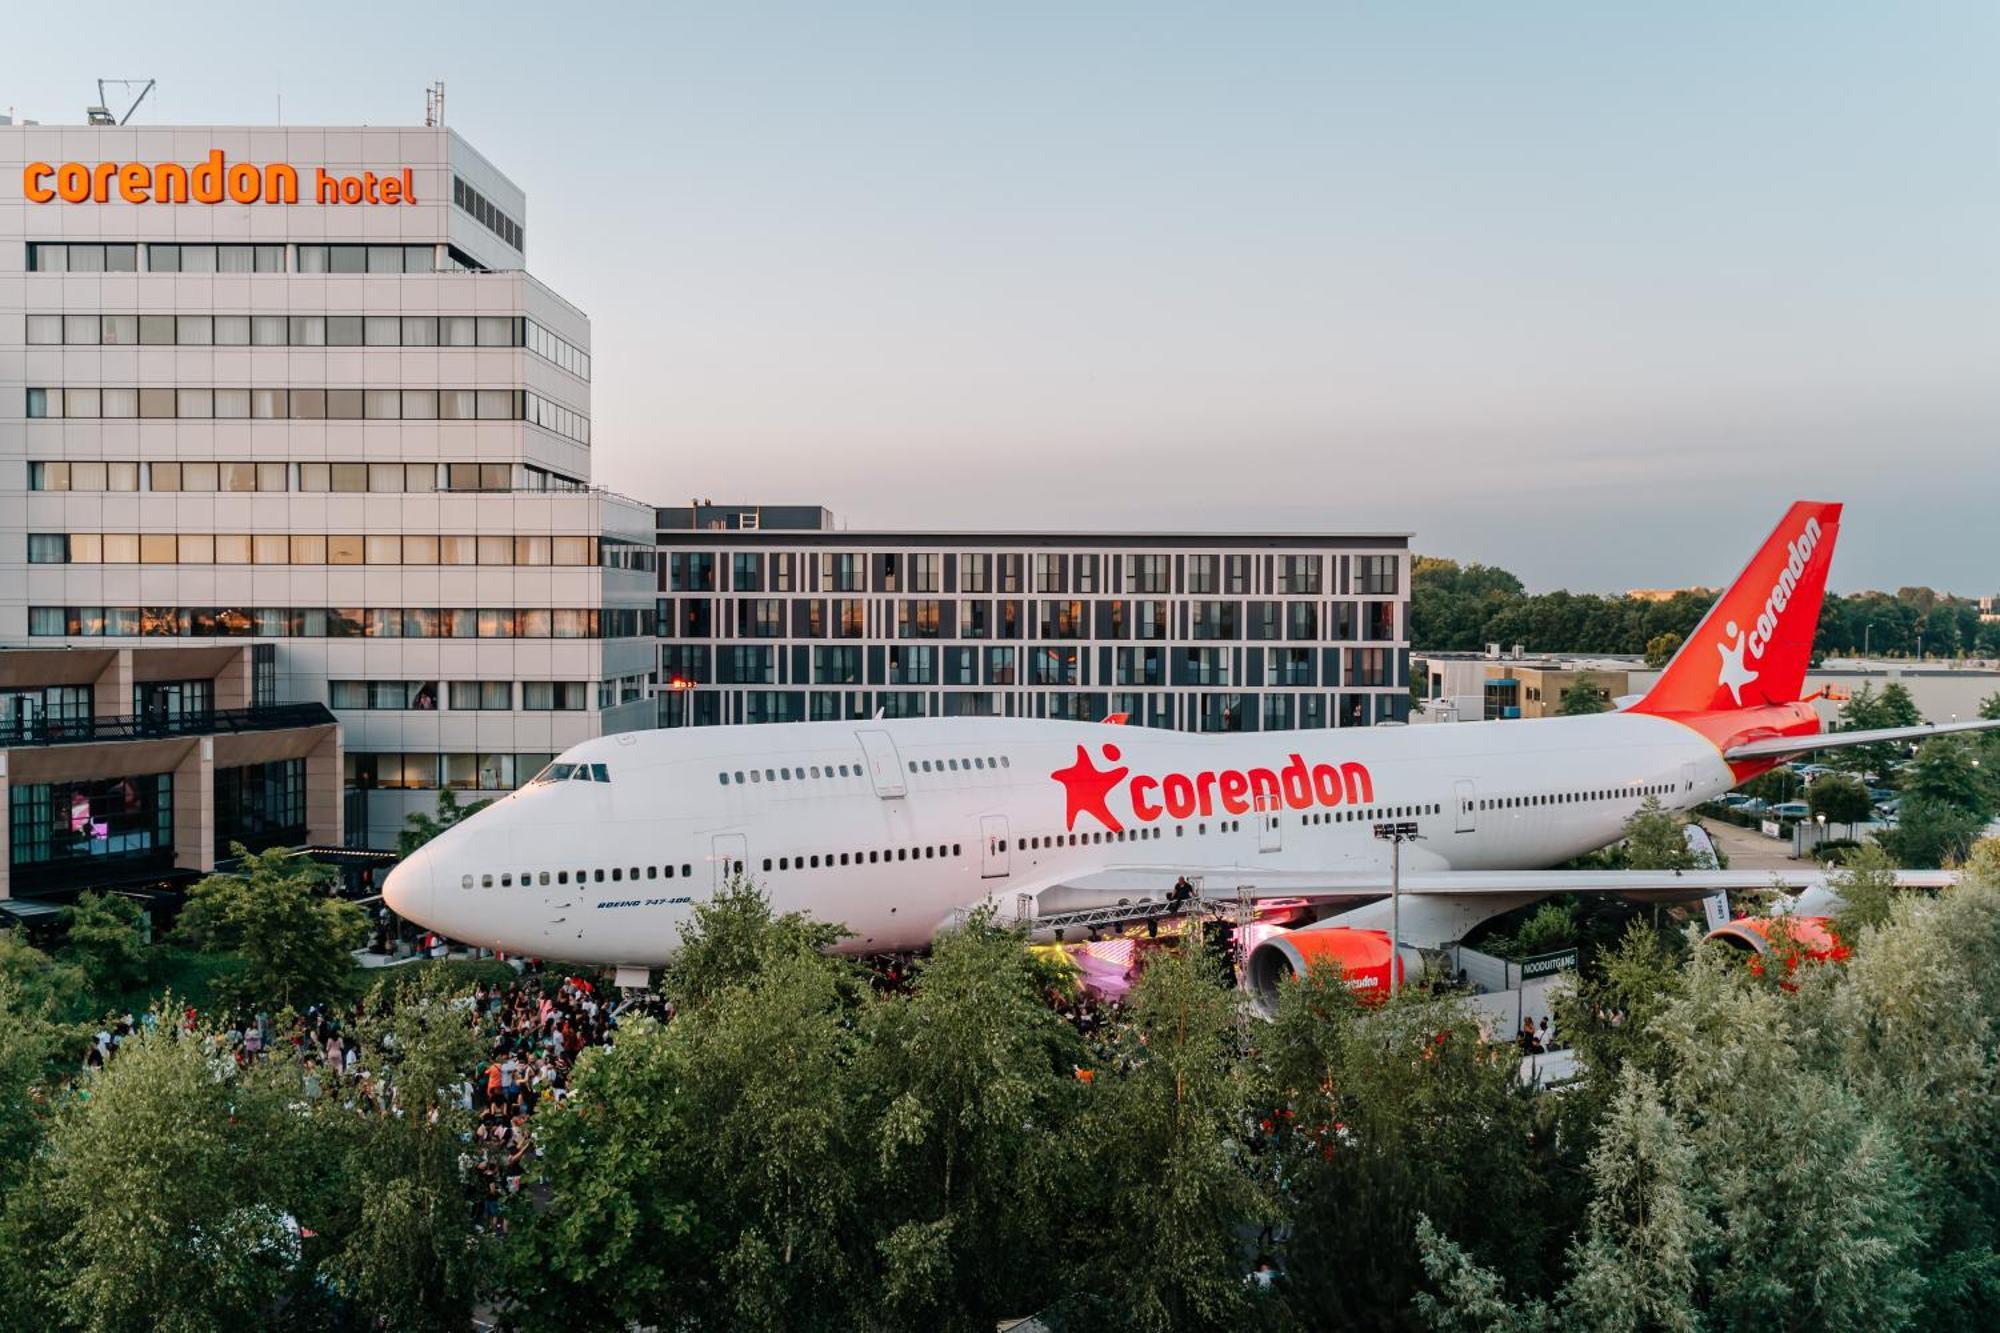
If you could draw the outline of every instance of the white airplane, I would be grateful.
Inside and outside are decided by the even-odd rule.
[[[1697,898],[1726,887],[1769,887],[1768,872],[1567,872],[1542,870],[1618,840],[1628,817],[1651,797],[1670,810],[1696,807],[1791,756],[1835,746],[1900,741],[2000,724],[1977,722],[1825,735],[1802,689],[1841,513],[1838,503],[1797,502],[1641,701],[1597,716],[1370,729],[1194,734],[1101,724],[1002,718],[909,719],[657,730],[606,736],[572,747],[527,785],[440,836],[391,871],[384,898],[399,915],[456,939],[506,952],[619,966],[621,984],[638,984],[674,954],[693,907],[739,873],[756,882],[779,912],[799,910],[848,927],[852,952],[918,950],[969,909],[991,902],[1005,921],[1165,895],[1185,875],[1211,896],[1300,899],[1325,918],[1260,945],[1249,966],[1254,990],[1320,956],[1348,958],[1354,937],[1387,926],[1391,845],[1375,836],[1377,823],[1414,825],[1417,839],[1401,848],[1401,949],[1447,943],[1489,917],[1555,892],[1616,892],[1642,898]]]

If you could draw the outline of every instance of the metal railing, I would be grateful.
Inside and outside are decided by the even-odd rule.
[[[291,703],[238,709],[190,711],[91,718],[40,717],[24,724],[10,720],[0,722],[0,746],[42,746],[254,732],[330,724],[337,720],[325,705],[317,703]]]

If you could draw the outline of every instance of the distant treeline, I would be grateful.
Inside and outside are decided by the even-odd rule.
[[[1494,642],[1545,652],[1645,654],[1666,635],[1676,643],[1690,634],[1713,603],[1715,592],[1681,592],[1662,600],[1558,591],[1529,595],[1516,575],[1496,567],[1421,556],[1414,561],[1410,640],[1416,650],[1477,651]],[[1903,587],[1892,593],[1829,594],[1823,607],[1815,645],[1820,654],[1872,653],[1911,656],[2000,655],[2000,622],[1982,624],[1976,603],[1923,587]]]

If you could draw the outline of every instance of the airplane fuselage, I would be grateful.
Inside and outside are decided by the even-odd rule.
[[[1633,711],[1530,721],[1207,735],[1058,721],[970,718],[716,727],[618,734],[572,747],[539,779],[441,836],[394,871],[387,894],[398,912],[469,943],[584,962],[654,967],[673,955],[694,906],[739,872],[768,894],[774,908],[845,924],[855,951],[919,949],[956,914],[990,900],[1006,919],[1028,904],[1040,911],[1164,893],[1182,873],[1202,879],[1207,894],[1274,893],[1300,875],[1385,873],[1390,847],[1373,835],[1377,821],[1415,822],[1420,838],[1402,850],[1405,871],[1547,868],[1615,841],[1647,798],[1683,810],[1722,794],[1748,774],[1721,758],[1727,737],[1817,730],[1809,705],[1784,705],[1729,714],[1726,731]]]

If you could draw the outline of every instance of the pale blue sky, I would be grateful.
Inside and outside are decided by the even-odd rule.
[[[529,191],[530,268],[594,317],[597,478],[644,500],[824,501],[856,526],[1414,528],[1421,550],[1509,565],[1535,585],[1606,589],[1724,580],[1794,496],[1849,501],[1837,586],[1931,583],[1969,593],[2000,591],[1993,508],[2000,497],[2000,9],[1990,4],[1377,4],[272,5],[42,7],[0,50],[0,102],[47,121],[78,120],[100,74],[158,76],[143,121],[268,123],[281,93],[287,123],[419,123],[426,81],[447,79],[450,122]]]

